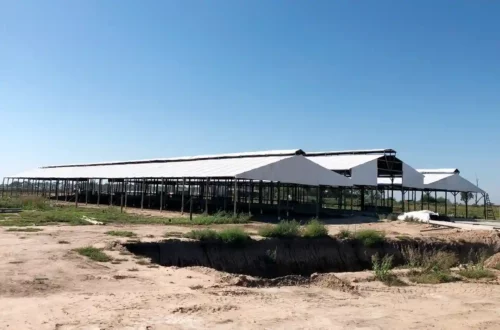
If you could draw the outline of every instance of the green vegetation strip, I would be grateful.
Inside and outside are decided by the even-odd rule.
[[[73,251],[75,251],[81,255],[89,258],[92,260],[99,262],[108,262],[112,260],[112,258],[105,253],[100,249],[95,248],[90,246],[87,247],[79,248],[78,248]]]
[[[29,227],[25,227],[27,228],[9,228],[5,231],[12,232],[38,232],[43,230],[44,229]]]
[[[250,218],[247,214],[240,214],[235,217],[232,213],[219,212],[213,215],[204,215],[196,216],[191,220],[187,217],[170,218],[141,215],[123,212],[123,214],[118,207],[96,208],[92,208],[55,205],[49,200],[35,196],[12,198],[6,198],[0,199],[0,207],[11,207],[22,208],[22,212],[14,215],[10,214],[0,214],[0,226],[39,226],[59,224],[78,225],[90,225],[86,218],[98,221],[107,224],[165,224],[163,225],[176,224],[203,225],[245,223],[249,222]]]

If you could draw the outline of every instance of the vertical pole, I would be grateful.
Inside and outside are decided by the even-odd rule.
[[[424,198],[423,200],[424,195],[424,191],[422,189],[421,194],[421,210],[425,209],[424,208]]]
[[[97,204],[99,207],[100,201],[101,189],[102,183],[102,179],[99,179],[98,185],[98,189]]]
[[[205,198],[205,212],[208,216],[208,202],[210,194],[209,189],[209,180],[210,180],[207,176],[206,181]]]
[[[182,180],[183,190],[182,188],[181,203],[181,213],[183,216],[184,212],[185,197],[185,193],[186,181],[185,176]]]
[[[125,209],[127,208],[128,192],[128,181],[124,179],[124,195],[125,193],[124,200],[124,205]]]
[[[56,180],[55,198],[56,201],[60,200],[59,199],[59,180]]]
[[[250,185],[249,198],[249,207],[248,212],[249,216],[251,215],[251,211],[253,198],[253,180],[250,180],[249,187]]]
[[[78,207],[78,201],[79,193],[79,189],[77,185],[76,184],[75,195],[75,207]]]
[[[145,183],[145,179],[142,179],[141,190],[141,211],[144,207],[144,198],[146,186]]]
[[[85,205],[88,205],[88,195],[90,183],[90,179],[87,179],[85,186]]]
[[[353,189],[351,186],[350,195],[350,209],[352,213],[353,207]]]
[[[262,206],[263,194],[263,183],[261,179],[259,182],[259,202],[260,214],[264,213],[263,212]]]
[[[448,214],[447,209],[447,191],[445,191],[445,215],[447,215]]]
[[[454,217],[457,217],[457,208],[456,195],[457,193],[455,192],[453,193],[454,197]]]
[[[67,191],[68,187],[68,181],[69,180],[65,179],[63,184],[64,198],[65,203],[67,200],[68,195]],[[33,184],[32,182],[32,186],[33,188]]]
[[[163,177],[161,180],[160,197],[160,212],[164,211],[163,210],[164,201],[164,191],[163,191],[165,180]],[[182,211],[183,206],[182,204],[181,209]],[[183,201],[182,202],[183,204]]]
[[[465,207],[466,211],[465,218],[468,219],[468,192],[466,192],[467,195],[465,201]]]
[[[190,220],[192,220],[193,212],[193,201],[192,194],[190,194],[189,208],[190,216]]]
[[[113,196],[114,192],[113,190],[114,186],[114,182],[108,180],[108,185],[109,197],[110,195],[109,200],[109,205],[112,206],[113,206]]]
[[[484,219],[487,219],[487,208],[486,199],[486,195],[485,193],[481,193],[481,194],[483,198],[484,215]]]
[[[433,191],[435,192],[434,196],[435,202],[435,212],[438,213],[438,209],[437,196],[437,190]]]
[[[406,212],[405,211],[405,191],[403,187],[401,191],[402,195],[402,213]]]
[[[320,213],[321,197],[321,187],[319,184],[317,187],[317,193],[316,214],[316,218],[319,218]]]
[[[280,214],[281,210],[281,206],[280,191],[280,182],[277,182],[276,186],[277,192],[277,208],[278,220],[281,220]]]
[[[237,180],[235,177],[234,182],[234,201],[234,210],[233,214],[236,219],[237,216],[237,205],[238,191],[238,187]]]

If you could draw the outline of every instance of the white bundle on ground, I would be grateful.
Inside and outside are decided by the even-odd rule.
[[[398,220],[404,220],[408,218],[411,218],[416,221],[425,222],[429,222],[430,219],[431,221],[431,215],[435,216],[439,216],[439,214],[435,212],[433,212],[429,210],[420,210],[422,211],[417,211],[407,212],[402,214],[398,216]]]

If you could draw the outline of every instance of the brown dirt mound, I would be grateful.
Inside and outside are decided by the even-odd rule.
[[[500,267],[500,253],[496,253],[485,261],[485,266],[489,268],[496,268]]]

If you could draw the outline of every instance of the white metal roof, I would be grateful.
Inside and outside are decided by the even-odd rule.
[[[447,173],[435,174],[431,173],[429,174],[424,174],[424,188],[432,190],[452,191],[461,192],[471,192],[484,193],[484,191],[472,183],[456,173]]]
[[[291,149],[289,150],[277,150],[261,151],[237,153],[218,154],[210,155],[187,156],[183,157],[158,158],[148,159],[133,160],[123,161],[111,161],[87,163],[75,164],[52,165],[48,166],[44,166],[45,168],[56,167],[79,166],[111,165],[121,164],[144,163],[178,161],[183,161],[206,160],[210,159],[233,158],[256,157],[281,156],[290,156],[300,154],[304,152],[300,149]]]
[[[331,170],[349,170],[366,163],[381,157],[381,155],[339,155],[317,156],[310,156],[310,154],[307,154],[307,158],[316,163],[322,166]]]
[[[392,149],[359,149],[357,150],[351,150],[329,151],[310,152],[306,152],[307,157],[308,156],[330,155],[336,155],[349,154],[354,155],[359,154],[357,155],[368,154],[380,154],[382,155],[386,153],[396,153],[396,151]]]
[[[455,168],[444,168],[440,169],[417,169],[418,172],[425,174],[449,174],[460,173],[459,169]]]
[[[75,166],[40,168],[20,173],[11,177],[15,178],[62,179],[81,178],[98,179],[96,178],[111,179],[134,178],[194,178],[219,177],[274,181],[310,185],[345,186],[353,186],[350,179],[329,170],[299,155],[300,156],[273,156],[242,158],[228,158],[149,163],[83,166]]]

